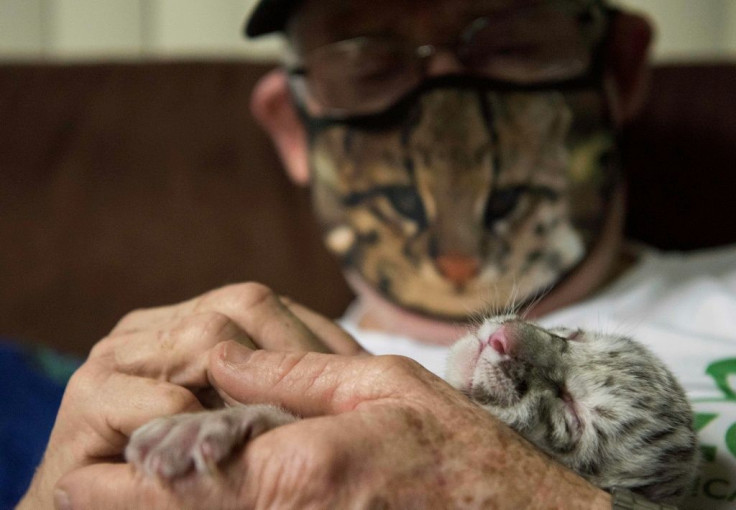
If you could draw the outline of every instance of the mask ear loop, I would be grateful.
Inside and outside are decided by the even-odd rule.
[[[603,99],[601,107],[601,119],[610,126],[613,143],[613,147],[607,155],[605,163],[605,170],[606,180],[600,191],[603,201],[602,228],[613,211],[616,201],[614,197],[616,190],[620,187],[623,180],[622,162],[620,150],[622,137],[621,130],[614,127],[610,103],[604,90],[604,76],[607,63],[606,52],[612,36],[612,19],[620,14],[620,10],[603,4],[600,2],[606,25],[603,30],[603,34],[593,49],[593,64],[589,73],[592,81],[596,83],[601,92]],[[564,273],[557,281],[556,286],[563,285],[587,259],[587,255],[577,264]],[[595,241],[590,244],[592,248],[600,238],[596,237]]]
[[[308,146],[312,146],[316,136],[322,128],[318,118],[311,115],[307,112],[306,107],[299,98],[299,94],[295,89],[295,85],[291,79],[287,79],[287,84],[289,92],[289,97],[298,117],[306,129]]]
[[[622,146],[622,132],[618,127],[614,126],[613,113],[611,109],[611,103],[605,90],[604,77],[608,61],[607,56],[608,47],[612,38],[614,19],[622,13],[619,9],[606,5],[601,5],[605,23],[603,34],[593,50],[593,66],[590,71],[593,79],[597,81],[602,91],[603,102],[601,115],[605,122],[611,126],[614,148],[609,155],[607,163],[607,173],[609,177],[607,189],[603,191],[605,202],[604,207],[609,211],[613,203],[612,199],[614,192],[622,183],[623,167],[620,150],[616,150]]]

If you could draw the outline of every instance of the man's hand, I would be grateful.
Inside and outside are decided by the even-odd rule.
[[[284,351],[309,351],[352,355],[366,353],[351,336],[333,322],[300,305],[277,295],[265,286],[255,283],[247,283],[228,286],[212,291],[180,304],[131,312],[118,323],[109,336],[93,348],[90,358],[106,359],[118,371],[171,382],[185,387],[208,387],[207,366],[210,349],[222,341],[233,340],[253,348]]]
[[[231,341],[214,348],[209,365],[212,380],[229,399],[249,403],[274,402],[306,418],[257,437],[216,477],[191,475],[166,486],[136,474],[126,464],[102,462],[75,470],[62,478],[58,485],[60,508],[224,508],[478,508],[521,509],[550,508],[581,509],[610,508],[609,496],[551,460],[441,380],[408,359],[397,357],[350,357],[309,353],[253,351]]]
[[[196,395],[209,388],[208,369],[210,350],[221,342],[231,340],[251,347],[287,351],[311,350],[347,354],[365,353],[350,336],[331,321],[278,296],[262,285],[250,283],[222,288],[177,305],[133,312],[122,319],[109,335],[94,347],[87,361],[72,377],[63,398],[44,458],[19,508],[45,509],[53,507],[52,490],[59,478],[69,471],[106,461],[119,461],[130,436],[135,429],[158,417],[179,413],[197,411],[203,408]]]

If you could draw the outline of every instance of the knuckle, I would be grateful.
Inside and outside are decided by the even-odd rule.
[[[383,356],[377,356],[373,358],[375,368],[379,374],[391,375],[393,377],[397,376],[410,377],[415,376],[421,369],[421,365],[414,360],[404,356],[396,355],[385,355]]]
[[[88,358],[91,359],[100,359],[108,356],[114,353],[116,341],[115,337],[108,336],[103,338],[95,344],[93,346],[90,351]]]
[[[92,394],[96,391],[97,383],[96,371],[92,363],[86,362],[74,372],[68,381],[66,387],[65,394],[74,397],[83,397]]]
[[[130,325],[138,323],[143,314],[147,313],[146,309],[139,308],[141,309],[135,309],[125,314],[117,323],[112,330],[113,333],[122,331],[123,332],[129,329]]]
[[[319,439],[311,438],[309,447],[305,449],[303,461],[305,468],[313,473],[313,475],[326,476],[335,468],[338,462],[338,451],[333,442],[327,437],[323,437]]]
[[[183,343],[200,346],[209,347],[229,338],[233,335],[237,328],[235,324],[227,315],[217,312],[206,312],[184,318],[178,326],[172,330],[171,335],[172,339],[177,343]]]
[[[260,283],[254,282],[247,282],[227,286],[217,290],[209,298],[221,304],[227,309],[237,309],[241,310],[254,308],[265,301],[271,299],[275,299],[275,293],[268,287]]]
[[[162,414],[177,414],[183,412],[200,410],[201,406],[198,399],[192,392],[181,386],[166,384],[161,389],[163,394],[161,401],[164,413]]]

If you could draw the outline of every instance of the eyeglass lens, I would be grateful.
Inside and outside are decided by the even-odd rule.
[[[466,73],[501,80],[528,84],[537,82],[575,78],[586,73],[591,66],[592,50],[594,46],[592,20],[585,11],[562,8],[558,2],[528,8],[511,10],[476,20],[464,31],[453,52]],[[320,114],[360,115],[380,111],[389,106],[420,83],[425,77],[424,55],[413,45],[396,38],[364,37],[342,41],[318,48],[304,59],[305,75],[293,77],[305,81],[299,88],[306,97],[299,98]]]

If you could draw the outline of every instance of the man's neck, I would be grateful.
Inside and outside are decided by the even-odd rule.
[[[408,337],[424,343],[442,345],[449,345],[466,332],[467,327],[464,323],[431,318],[407,310],[386,300],[360,278],[353,275],[347,275],[348,282],[359,297],[353,313],[359,328]]]

